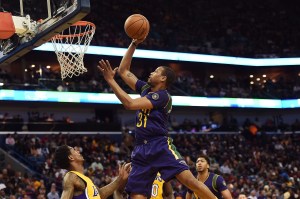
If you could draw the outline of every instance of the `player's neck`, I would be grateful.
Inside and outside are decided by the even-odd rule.
[[[74,164],[73,166],[72,164],[71,170],[76,171],[83,174],[84,173],[84,169],[83,165],[79,164]]]
[[[209,173],[206,169],[205,171],[199,172],[198,171],[197,179],[202,182],[204,182],[208,179]]]
[[[154,92],[161,90],[166,90],[167,89],[165,85],[159,84],[155,86],[153,86],[151,87],[151,91]]]

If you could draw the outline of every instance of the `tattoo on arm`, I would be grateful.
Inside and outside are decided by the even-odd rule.
[[[136,80],[137,80],[137,78],[133,73],[129,72],[127,73],[127,77],[132,78]]]

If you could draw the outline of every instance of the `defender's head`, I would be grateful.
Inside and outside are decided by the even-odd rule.
[[[84,160],[84,159],[78,150],[72,147],[65,145],[61,145],[63,146],[58,147],[56,151],[55,152],[55,161],[58,167],[59,167],[63,169],[67,169],[69,170],[72,163],[77,162],[83,162]]]

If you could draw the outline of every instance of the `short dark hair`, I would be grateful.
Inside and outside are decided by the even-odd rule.
[[[160,66],[163,68],[162,75],[166,76],[167,77],[166,82],[166,86],[167,88],[175,81],[176,77],[175,73],[172,68],[165,66]]]
[[[69,169],[70,165],[69,158],[67,157],[71,154],[69,146],[65,145],[61,145],[63,146],[58,147],[55,152],[54,157],[55,155],[54,160],[55,158],[56,165],[62,169]]]
[[[203,154],[200,154],[197,159],[200,158],[204,158],[207,162],[208,165],[210,165],[210,160],[208,156]]]

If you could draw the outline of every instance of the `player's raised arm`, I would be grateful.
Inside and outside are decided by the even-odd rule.
[[[122,164],[124,165],[119,165],[119,175],[114,181],[107,185],[101,188],[98,188],[101,198],[101,199],[105,199],[109,197],[111,195],[121,186],[121,188],[125,186],[124,185],[127,181],[129,174],[129,173],[131,169],[131,163]]]
[[[138,79],[130,70],[131,63],[133,55],[135,51],[137,44],[135,40],[133,40],[131,44],[129,46],[125,54],[122,59],[118,69],[118,73],[124,81],[131,89],[135,91],[135,85]]]
[[[136,90],[135,86],[138,79],[137,78],[131,71],[130,73],[130,68],[133,55],[138,44],[144,41],[147,36],[149,32],[150,26],[149,21],[143,16],[139,14],[133,14],[126,19],[124,26],[125,31],[128,36],[133,39],[131,44],[129,45],[128,49],[122,59],[119,67],[118,72],[121,77],[129,87],[135,91]]]

